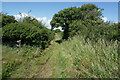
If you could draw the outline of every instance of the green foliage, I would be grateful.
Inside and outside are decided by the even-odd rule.
[[[53,33],[51,31],[44,27],[40,28],[34,25],[34,24],[22,22],[18,22],[20,23],[12,23],[8,25],[7,24],[4,28],[3,26],[3,41],[7,42],[5,41],[10,42],[8,41],[16,42],[17,40],[21,40],[22,42],[22,44],[36,45],[40,45],[42,49],[45,49],[50,43],[50,42],[53,38]]]
[[[118,40],[119,39],[118,28],[118,24],[116,23],[117,24],[112,24],[108,23],[110,24],[103,23],[99,25],[92,25],[91,23],[87,23],[83,21],[79,21],[77,20],[73,22],[69,25],[69,31],[68,29],[69,33],[68,31],[70,37],[72,37],[77,34],[81,35],[79,36],[84,36],[86,41],[88,39],[89,39],[96,42],[96,40],[97,42],[100,38],[105,39],[109,41],[114,40]]]
[[[96,20],[97,22],[98,18],[99,20],[102,15],[101,11],[104,9],[102,9],[97,7],[96,5],[92,4],[86,4],[82,6],[78,9],[82,12],[82,17],[81,15],[83,21],[84,20],[88,19],[92,20]]]
[[[13,71],[17,69],[18,65],[20,65],[21,62],[16,61],[18,62],[13,61],[9,63],[8,61],[7,63],[3,65],[2,77],[5,78],[10,77],[11,76]]]
[[[0,13],[0,14],[2,17],[2,27],[3,27],[8,24],[18,22],[16,21],[14,16],[11,16],[6,14]]]
[[[64,9],[58,12],[58,14],[55,14],[51,22],[52,27],[52,33],[49,29],[45,28],[43,24],[35,19],[30,17],[25,17],[22,22],[8,24],[3,27],[3,41],[8,43],[12,42],[10,45],[14,43],[18,40],[22,40],[22,44],[28,44],[30,45],[21,46],[20,48],[12,47],[7,46],[3,45],[3,58],[2,56],[3,64],[3,77],[20,78],[74,78],[118,78],[118,67],[119,63],[118,58],[118,40],[120,39],[120,35],[118,33],[120,30],[119,25],[120,23],[116,24],[103,23],[101,19],[102,13],[101,14],[102,9],[99,8],[95,5],[91,4],[87,4],[77,8],[76,7],[72,7]],[[62,34],[60,30],[53,30],[55,27],[59,27],[60,25],[64,31],[63,32],[63,39],[69,39],[66,41],[62,40],[62,43],[60,44],[55,43],[55,41],[59,41],[61,37]],[[45,48],[50,44],[52,44],[49,48]],[[52,35],[55,35],[55,39],[53,40],[54,36]],[[44,49],[46,50],[40,50],[42,49],[40,48]],[[34,45],[39,45],[37,46],[33,46]]]
[[[85,22],[81,20],[77,21],[79,20],[74,20],[69,26],[69,31],[68,29],[69,37],[72,37],[80,32],[80,35],[85,35],[88,30],[87,26],[83,24],[85,24]],[[90,25],[90,27],[91,27],[91,26]]]
[[[61,26],[64,31],[63,34],[63,39],[68,39],[68,38],[73,32],[77,32],[74,30],[72,33],[72,30],[70,30],[75,28],[68,29],[71,27],[69,25],[73,22],[77,20],[77,21],[81,21],[88,24],[94,25],[98,25],[104,22],[102,20],[100,17],[102,16],[102,9],[98,8],[96,5],[92,4],[87,4],[85,5],[84,5],[80,7],[76,8],[77,7],[72,7],[64,9],[58,12],[58,13],[54,15],[52,21],[50,23],[52,27],[53,30],[56,26],[57,27]],[[77,29],[77,26],[76,27]]]
[[[30,23],[40,28],[41,28],[45,27],[42,22],[40,22],[36,19],[29,16],[28,18],[28,16],[24,18],[22,22],[29,23]]]
[[[10,78],[53,78],[119,78],[118,74],[119,72],[118,68],[119,64],[118,55],[118,42],[116,41],[107,41],[103,39],[98,39],[100,40],[96,43],[93,43],[93,42],[89,40],[86,42],[83,37],[82,37],[78,35],[71,39],[72,38],[68,39],[70,40],[64,41],[60,44],[56,44],[54,41],[51,46],[42,52],[39,52],[38,48],[40,47],[23,46],[20,48],[12,48],[8,46],[3,46],[3,65],[7,65],[8,62],[10,64],[8,65],[13,65],[14,61],[16,61],[15,64],[21,62],[23,62],[21,64],[16,66],[18,68],[10,71],[11,75]],[[33,54],[40,54],[39,56],[37,55],[37,57],[32,57],[36,55]],[[58,36],[56,33],[56,38],[58,39],[59,34]],[[7,67],[3,67],[4,70]]]
[[[23,45],[23,46],[19,48],[13,47],[15,48],[11,47],[7,46],[9,45],[3,45],[2,48],[3,52],[2,53],[3,64],[2,62],[2,78],[10,78],[11,76],[16,74],[17,75],[17,70],[21,69],[21,72],[18,73],[21,74],[23,70],[24,71],[28,70],[25,68],[25,70],[22,69],[23,67],[29,65],[27,63],[28,63],[32,60],[39,56],[41,56],[41,49],[40,48],[35,46]],[[36,62],[34,61],[34,63],[38,63]],[[27,66],[29,67],[31,66]],[[19,77],[15,77],[17,78]],[[23,78],[25,78],[24,76]],[[33,69],[33,66],[32,67]]]
[[[77,8],[75,7],[70,7],[72,8],[67,8],[58,12],[58,14],[55,14],[53,17],[52,21],[50,23],[52,27],[53,30],[56,26],[57,27],[61,26],[64,31],[63,38],[63,39],[67,39],[69,35],[68,32],[68,27],[72,20],[73,20],[77,17],[75,15]]]
[[[55,55],[53,55],[49,62],[51,61],[51,64],[53,64],[56,62],[56,64],[54,66],[52,65],[50,67],[52,66],[54,71],[52,77],[53,78],[59,77],[60,78],[117,78],[118,76],[118,65],[119,61],[118,59],[118,55],[117,51],[118,47],[117,41],[112,41],[110,42],[103,39],[99,39],[97,43],[93,43],[93,42],[89,40],[87,42],[83,39],[85,38],[78,35],[76,37],[75,35],[73,39],[70,38],[69,40],[63,42],[59,45],[56,45],[56,47],[53,52],[50,52]],[[63,75],[64,73],[64,77]],[[63,59],[60,59],[61,58]]]
[[[55,33],[60,33],[61,32],[60,29],[56,29],[55,31],[54,29]]]

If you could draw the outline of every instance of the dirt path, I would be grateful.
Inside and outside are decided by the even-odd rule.
[[[36,73],[37,75],[33,77],[38,78],[49,78],[52,74],[52,72],[48,66],[49,61],[47,61],[47,63],[43,65],[42,66],[38,72]]]

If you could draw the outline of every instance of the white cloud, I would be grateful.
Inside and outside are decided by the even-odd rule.
[[[18,20],[23,19],[25,17],[30,16],[26,13],[19,13],[21,14],[13,15],[17,21]]]
[[[37,20],[43,22],[41,23],[45,24],[45,26],[49,29],[51,29],[51,27],[50,23],[52,19],[48,19],[47,17],[39,17],[41,18],[36,18]],[[57,27],[59,28],[54,28],[54,30],[59,29],[62,31],[63,31],[62,28],[63,27]]]
[[[52,19],[48,19],[47,17],[39,17],[41,18],[36,18],[37,20],[42,22],[48,29],[51,29],[51,27],[50,23]],[[57,27],[59,28],[54,28],[54,30],[59,29],[62,31],[63,31],[62,28],[63,27]]]
[[[102,19],[105,23],[106,22],[108,21],[107,17],[103,17]]]
[[[49,19],[46,17],[40,17],[35,19],[37,19],[37,20],[42,22],[48,29],[51,29],[51,27],[50,23],[51,19]]]
[[[49,29],[51,29],[50,21],[53,19],[49,19],[46,17],[41,17],[37,18],[33,16],[31,16],[29,17],[35,18],[39,21],[40,21]],[[13,15],[18,22],[19,20],[24,18],[30,15],[26,13],[19,13],[21,14]]]
[[[35,18],[39,21],[43,23],[48,29],[51,29],[51,27],[50,23],[52,19],[48,19],[47,17],[39,17],[39,18],[32,16],[29,17]],[[20,14],[14,15],[15,19],[19,21],[20,19],[24,19],[26,17],[30,15],[26,13],[22,13]],[[57,27],[59,28],[54,28],[54,30],[57,29],[61,29],[59,30],[63,31],[61,27]]]

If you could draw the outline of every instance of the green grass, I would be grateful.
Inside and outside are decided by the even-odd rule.
[[[39,56],[40,54],[40,52],[37,47],[25,46],[20,47],[22,48],[12,48],[8,46],[3,46],[2,48],[3,58],[2,56],[3,62],[3,71],[5,74],[5,77],[9,77],[10,75],[17,74],[13,72],[15,71],[20,68],[22,67],[19,67],[23,64],[27,64],[32,58],[33,60],[35,56],[36,58],[36,51]],[[9,73],[5,73],[6,71]]]
[[[65,41],[61,44],[60,45],[56,45],[56,49],[54,49],[53,53],[52,51],[53,55],[50,62],[51,62],[52,67],[49,67],[53,69],[53,73],[52,77],[69,78],[73,77],[84,78],[117,78],[118,76],[118,58],[117,47],[118,49],[117,41],[115,42],[105,42],[105,41],[101,39],[98,43],[93,43],[89,41],[86,43],[81,37],[77,36],[72,40],[66,41]],[[52,63],[56,63],[54,67],[54,69]]]
[[[5,65],[8,63],[15,63],[14,65],[16,68],[14,70],[10,71],[10,77],[15,78],[33,78],[31,77],[38,78],[81,78],[118,78],[118,64],[119,66],[118,57],[118,52],[117,54],[118,46],[118,42],[116,41],[112,42],[108,42],[102,39],[101,39],[96,43],[92,43],[92,42],[88,40],[86,43],[83,38],[84,37],[76,36],[72,39],[70,39],[67,41],[63,41],[61,44],[55,43],[55,40],[56,40],[60,39],[60,35],[56,35],[56,39],[54,40],[52,42],[50,46],[41,53],[38,47],[24,46],[20,48],[12,48],[7,46],[3,46],[3,50],[2,48],[3,54],[3,70]]]

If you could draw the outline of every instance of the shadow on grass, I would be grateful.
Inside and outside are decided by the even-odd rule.
[[[55,42],[59,44],[62,43],[62,40],[56,40]]]
[[[16,45],[14,42],[8,42],[2,41],[2,45],[5,45],[13,48],[17,46]]]

